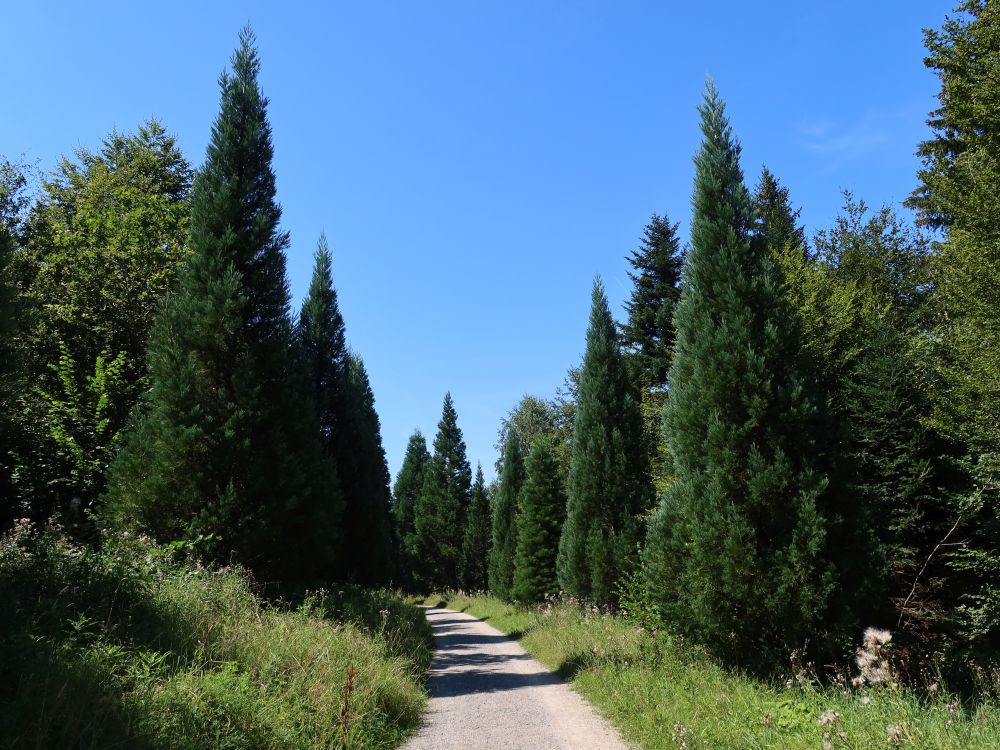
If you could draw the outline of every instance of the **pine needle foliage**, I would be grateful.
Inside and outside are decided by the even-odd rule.
[[[613,603],[618,582],[636,565],[636,551],[642,536],[644,520],[652,495],[638,397],[630,381],[602,283],[595,279],[585,355],[580,378],[573,437],[566,522],[562,530],[558,559],[558,573],[561,587],[572,595],[601,603]]]
[[[458,587],[465,518],[471,490],[471,469],[466,456],[466,447],[462,433],[457,423],[457,415],[450,393],[446,393],[434,445],[434,453],[424,472],[424,482],[414,513],[415,545],[419,559],[418,577],[427,588],[439,590]]]
[[[671,224],[668,218],[654,213],[644,228],[640,246],[626,258],[631,268],[629,276],[633,283],[630,299],[624,304],[629,317],[622,329],[622,336],[636,384],[643,389],[662,389],[667,383],[674,338],[673,314],[679,297],[683,254],[677,233],[678,223]]]
[[[389,474],[380,434],[380,421],[374,406],[374,397],[366,370],[360,357],[352,351],[347,358],[347,376],[343,393],[344,411],[338,430],[343,436],[340,441],[341,450],[335,456],[345,501],[343,523],[346,533],[342,549],[343,561],[340,572],[349,579],[367,585],[383,585],[391,579],[394,571],[391,539]]]
[[[512,590],[514,575],[514,559],[517,541],[517,520],[520,504],[520,496],[525,477],[524,461],[520,437],[515,431],[510,431],[504,444],[503,463],[495,505],[492,510],[492,543],[489,568],[489,583],[491,592],[496,596],[503,599],[510,599]]]
[[[995,123],[1000,101],[1000,7],[990,0],[965,0],[939,29],[925,30],[926,64],[940,79],[939,107],[930,114],[931,136],[917,148],[923,163],[918,174],[920,185],[907,204],[918,213],[918,221],[943,232],[932,259],[936,326],[924,355],[932,364],[931,425],[942,435],[965,446],[967,456],[961,463],[970,485],[957,502],[958,538],[949,540],[948,563],[958,578],[963,602],[956,610],[964,641],[994,653],[1000,645],[1000,589],[995,585],[1000,572],[1000,387],[1000,360],[997,356],[997,343],[1000,339],[1000,134]]]
[[[517,543],[514,567],[514,580],[511,595],[514,600],[524,603],[538,602],[559,592],[556,564],[560,535],[566,512],[566,501],[555,452],[555,438],[544,438],[535,442],[526,462],[526,478],[521,494],[521,506],[517,518]]]
[[[397,554],[404,582],[411,586],[418,553],[415,526],[415,515],[417,503],[422,490],[425,471],[430,459],[425,438],[417,429],[409,438],[402,465],[394,483],[392,493],[392,517],[395,537],[398,547]]]
[[[783,301],[780,274],[765,243],[753,240],[755,212],[740,169],[740,146],[733,136],[720,97],[710,82],[700,111],[703,140],[697,155],[691,243],[685,285],[677,310],[677,341],[664,424],[676,472],[650,527],[644,560],[651,593],[670,622],[680,631],[705,644],[721,658],[754,666],[772,664],[809,640],[822,639],[829,626],[829,605],[839,583],[829,547],[830,523],[825,505],[827,481],[817,464],[816,407],[797,368],[800,340]]]
[[[462,587],[468,591],[485,591],[488,585],[488,570],[492,538],[490,508],[487,491],[481,465],[477,465],[477,470],[471,492],[470,502],[466,520],[462,551],[461,578]]]
[[[271,130],[267,118],[267,102],[258,85],[260,64],[252,33],[247,27],[232,60],[232,72],[220,76],[221,108],[213,127],[205,163],[196,178],[191,201],[190,258],[181,273],[177,290],[159,315],[150,339],[150,392],[144,416],[139,418],[112,469],[108,494],[109,514],[120,524],[137,526],[161,540],[208,537],[214,557],[242,561],[264,579],[291,584],[312,581],[329,567],[338,532],[333,491],[325,480],[314,415],[293,341],[285,263],[288,235],[279,229],[281,211],[275,199]]]

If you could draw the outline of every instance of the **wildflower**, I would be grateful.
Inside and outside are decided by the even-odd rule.
[[[680,748],[685,749],[689,747],[687,740],[688,729],[681,723],[677,722],[674,727],[674,730],[672,734],[672,739],[677,743]]]
[[[901,745],[905,738],[903,729],[899,726],[890,724],[886,726],[889,744]]]
[[[839,712],[832,710],[827,710],[819,717],[818,724],[821,726],[826,726],[834,724],[839,721],[840,716]]]
[[[871,698],[868,696],[863,696],[861,700],[862,704],[865,705],[869,705],[871,702]]]
[[[852,684],[859,686],[866,684],[895,684],[895,674],[889,661],[888,646],[892,638],[891,633],[885,629],[869,628],[864,631],[862,647],[858,649],[855,660],[859,670],[860,674],[852,680]]]

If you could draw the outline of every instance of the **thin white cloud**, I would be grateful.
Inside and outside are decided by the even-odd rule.
[[[912,149],[910,113],[894,112],[871,112],[852,124],[841,124],[825,118],[806,119],[798,127],[797,146],[804,151],[814,154],[826,171],[836,171],[846,166],[860,162],[882,153],[902,140],[907,143],[907,148]]]

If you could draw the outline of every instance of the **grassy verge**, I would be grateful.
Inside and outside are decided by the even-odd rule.
[[[169,553],[140,543],[108,542],[99,553],[73,544],[56,529],[36,530],[24,524],[0,540],[0,609],[0,748],[256,749],[261,748],[388,748],[397,745],[417,724],[426,699],[421,682],[433,647],[423,615],[390,592],[340,591],[316,594],[296,609],[268,605],[257,597],[239,570],[210,571],[173,561]]]
[[[470,613],[514,637],[541,662],[567,679],[633,742],[648,750],[663,748],[702,748],[716,750],[785,749],[870,750],[900,747],[927,749],[982,750],[1000,748],[1000,708],[991,702],[965,707],[954,697],[940,693],[927,699],[902,690],[823,687],[810,683],[773,684],[736,674],[713,663],[706,655],[665,634],[648,632],[620,617],[594,613],[566,603],[526,610],[489,597],[435,596],[428,603],[446,602],[448,607]]]

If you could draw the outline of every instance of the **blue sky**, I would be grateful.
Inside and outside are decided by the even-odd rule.
[[[397,472],[408,436],[417,426],[432,440],[445,390],[452,393],[471,456],[491,475],[498,422],[525,392],[549,398],[582,353],[592,278],[601,274],[618,317],[628,290],[626,257],[652,212],[666,213],[687,231],[700,96],[707,74],[715,78],[744,149],[744,169],[751,183],[766,163],[790,189],[810,233],[836,216],[845,187],[872,204],[902,201],[914,186],[916,143],[926,135],[925,115],[935,105],[936,79],[923,67],[922,27],[938,27],[953,3],[927,0],[797,2],[380,2],[327,3],[203,2],[195,3],[5,3],[3,10],[4,113],[0,120],[0,155],[33,159],[45,170],[77,147],[96,148],[111,129],[130,130],[153,115],[173,131],[191,162],[200,165],[218,103],[217,77],[227,64],[241,26],[250,20],[257,34],[275,142],[279,198],[292,239],[288,268],[296,307],[306,288],[316,239],[325,230],[334,254],[334,271],[351,345],[363,355],[371,377],[391,471]]]

